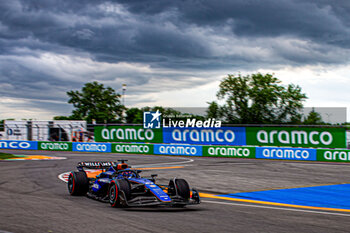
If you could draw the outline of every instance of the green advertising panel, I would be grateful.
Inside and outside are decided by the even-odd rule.
[[[255,158],[255,147],[251,147],[231,146],[202,146],[203,150],[203,156],[218,157],[227,157],[246,158]]]
[[[247,127],[246,129],[247,145],[268,146],[280,146],[299,147],[332,148],[346,148],[346,132],[344,128],[318,128],[290,127]]]
[[[38,150],[42,150],[59,151],[72,151],[72,142],[47,142],[42,141],[38,142]]]
[[[154,146],[153,144],[143,144],[125,143],[111,143],[112,149],[112,153],[117,153],[136,154],[153,154],[153,150]]]
[[[317,161],[337,162],[350,162],[350,150],[345,150],[347,149],[342,150],[326,149],[317,149]]]
[[[141,126],[95,126],[94,131],[95,141],[98,142],[143,142],[162,143],[163,141],[162,129],[153,129],[149,128],[145,129]]]

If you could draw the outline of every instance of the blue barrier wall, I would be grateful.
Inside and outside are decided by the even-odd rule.
[[[277,147],[244,147],[248,151],[250,156],[245,156],[245,158],[270,159],[285,160],[317,161],[332,162],[350,162],[350,150],[330,149],[295,148]],[[143,144],[148,146],[152,149],[146,154],[167,155],[198,156],[209,156],[207,151],[210,146],[206,145],[167,144]],[[94,152],[97,153],[112,153],[112,143],[100,143],[78,142],[73,142],[71,150],[69,147],[61,149],[61,147],[53,147],[52,150],[59,151]],[[0,149],[40,150],[38,141],[33,141],[1,140],[0,141]],[[242,150],[243,147],[238,146],[226,146],[221,148],[220,149],[220,153],[216,154],[215,157],[236,157],[228,155],[238,150]],[[121,144],[121,146],[126,145],[125,143],[113,143],[113,145]],[[228,154],[222,154],[224,149]],[[53,144],[60,142],[46,142]],[[132,143],[126,143],[129,145],[135,145]],[[214,149],[219,146],[213,145]],[[48,147],[47,150],[51,150]]]

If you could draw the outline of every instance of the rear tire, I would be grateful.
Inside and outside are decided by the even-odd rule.
[[[68,190],[70,194],[70,195],[77,196],[85,195],[88,191],[89,187],[89,181],[87,176],[85,172],[84,171],[81,171],[77,172],[71,172],[68,179]]]
[[[120,196],[123,190],[127,201],[128,200],[130,199],[131,192],[131,188],[130,183],[126,180],[116,180],[116,181],[111,183],[108,194],[109,194],[109,201],[112,207],[122,207],[122,202],[121,204]]]

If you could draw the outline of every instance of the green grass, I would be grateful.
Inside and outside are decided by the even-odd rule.
[[[12,155],[14,154],[4,153],[0,152],[0,160],[14,158],[16,158],[16,156]]]

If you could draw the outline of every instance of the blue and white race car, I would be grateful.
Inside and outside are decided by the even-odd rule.
[[[78,171],[72,171],[69,176],[68,181],[68,190],[70,194],[75,196],[84,195],[97,200],[110,203],[112,207],[131,207],[154,206],[160,206],[183,207],[187,205],[197,204],[201,203],[198,191],[194,189],[190,190],[188,183],[183,179],[174,178],[170,180],[168,185],[161,185],[157,184],[155,179],[156,175],[146,178],[140,176],[141,170],[137,170],[131,169],[125,162],[128,160],[118,160],[118,162],[79,162],[77,167]],[[95,177],[89,178],[84,169],[98,169],[102,172]]]

